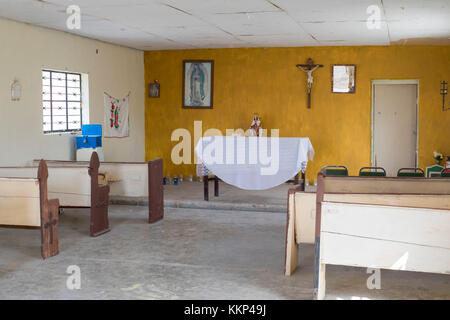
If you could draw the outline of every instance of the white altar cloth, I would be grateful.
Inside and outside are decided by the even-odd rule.
[[[194,150],[197,156],[197,174],[201,176],[212,173],[227,183],[246,190],[262,190],[271,188],[286,182],[301,171],[305,171],[308,160],[312,160],[314,156],[314,150],[309,138],[287,138],[265,137],[221,136],[201,137]]]

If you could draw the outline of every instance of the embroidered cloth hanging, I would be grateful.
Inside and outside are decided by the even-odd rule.
[[[104,137],[129,137],[129,116],[128,112],[129,98],[129,93],[125,98],[117,99],[113,97],[106,93],[104,93]]]

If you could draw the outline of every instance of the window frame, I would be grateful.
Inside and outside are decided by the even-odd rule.
[[[43,134],[52,134],[75,133],[80,132],[83,124],[83,98],[82,81],[82,77],[83,77],[81,73],[65,71],[54,70],[48,69],[41,69],[41,86],[43,86],[42,81],[44,71],[50,73],[50,82],[49,86],[50,92],[50,100],[44,100],[42,96],[42,110],[43,112],[44,102],[50,103],[50,131],[45,131],[43,127]],[[65,102],[66,112],[66,130],[53,130],[53,102]],[[65,74],[65,100],[53,100],[53,96],[52,75],[54,73],[60,73]],[[69,102],[80,102],[80,128],[76,129],[68,129],[69,123],[68,119],[69,115],[69,108],[68,106]],[[72,101],[68,100],[68,83],[67,76],[70,75],[75,75],[79,77],[80,85],[79,84],[80,94],[80,101]],[[42,112],[42,122],[45,115]]]

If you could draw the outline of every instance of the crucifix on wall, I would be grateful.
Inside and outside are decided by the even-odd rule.
[[[307,108],[311,108],[311,91],[313,80],[312,72],[316,70],[317,68],[322,67],[324,66],[319,64],[314,64],[313,60],[309,57],[306,64],[297,64],[296,66],[301,69],[301,70],[307,74],[307,89],[308,101]]]

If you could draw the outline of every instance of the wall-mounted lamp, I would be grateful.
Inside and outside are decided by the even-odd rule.
[[[14,81],[11,86],[11,100],[14,101],[19,101],[21,97],[21,85],[18,80],[14,80]]]
[[[445,96],[447,95],[448,89],[447,90],[448,83],[446,81],[442,81],[441,84],[440,94],[442,95],[442,103],[443,101],[442,110],[445,111],[450,110],[450,107],[445,107]]]

